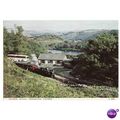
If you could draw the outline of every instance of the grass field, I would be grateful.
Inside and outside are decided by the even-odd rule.
[[[56,80],[51,78],[45,77],[42,76],[37,74],[26,71],[18,67],[11,62],[6,59],[8,58],[5,58],[4,63],[4,98],[84,98],[85,97],[90,98],[102,97],[113,98],[118,97],[118,89],[105,86],[89,86],[88,88],[84,87],[71,87]]]

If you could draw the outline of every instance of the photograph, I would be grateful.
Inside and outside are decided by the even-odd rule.
[[[118,32],[119,32],[117,20],[4,20],[3,23],[3,87],[3,98],[27,98],[31,99],[35,98],[39,99],[44,98],[118,98],[119,81],[118,80]]]

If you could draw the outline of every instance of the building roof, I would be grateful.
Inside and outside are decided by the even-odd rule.
[[[38,58],[38,59],[43,60],[67,60],[67,58],[65,54],[61,54],[57,53],[53,54],[54,53],[48,53],[44,54],[40,54]]]
[[[16,54],[8,54],[8,57],[28,57],[28,55]]]

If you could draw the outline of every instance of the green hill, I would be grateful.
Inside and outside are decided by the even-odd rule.
[[[40,43],[50,45],[50,44],[59,43],[63,42],[63,39],[61,37],[54,35],[39,35],[41,36],[37,36],[32,39],[37,43]]]
[[[13,63],[12,62],[7,60],[7,58],[5,58],[4,61],[4,98],[61,98],[65,97],[69,98],[69,97],[73,98],[94,97],[114,97],[118,97],[118,90],[115,88],[108,87],[102,86],[89,86],[88,88],[84,87],[70,87],[54,79],[42,76],[22,69],[18,67]]]

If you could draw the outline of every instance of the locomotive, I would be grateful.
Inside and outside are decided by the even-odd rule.
[[[40,67],[34,64],[23,62],[16,62],[15,64],[20,67],[26,70],[28,70],[35,73],[48,77],[54,77],[54,70],[53,69]]]

